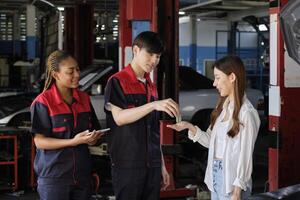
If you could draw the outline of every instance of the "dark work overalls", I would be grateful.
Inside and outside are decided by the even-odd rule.
[[[161,176],[161,155],[160,144],[159,121],[159,116],[157,111],[153,111],[144,117],[130,124],[119,126],[115,123],[112,113],[106,109],[107,123],[111,130],[109,134],[109,149],[112,165],[112,176],[114,189],[117,200],[154,200],[159,199]],[[146,84],[138,80],[135,75],[130,65],[111,77],[108,82],[105,92],[105,105],[110,103],[123,109],[138,107],[150,102],[157,100],[157,94],[155,85],[151,81],[149,74],[145,74]]]
[[[34,168],[37,175],[38,190],[41,200],[69,200],[73,199],[84,200],[88,200],[91,195],[91,163],[89,150],[86,144],[54,150],[49,150],[37,149],[34,165]],[[55,84],[53,84],[50,89],[40,94],[34,101],[31,107],[32,133],[33,135],[37,133],[42,134],[47,137],[63,139],[72,139],[76,134],[86,130],[98,130],[100,127],[93,109],[90,103],[89,96],[85,93],[73,88],[73,103],[70,105],[64,102]]]

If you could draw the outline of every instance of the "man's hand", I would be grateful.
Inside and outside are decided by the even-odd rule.
[[[179,108],[178,104],[170,98],[168,99],[166,99],[153,102],[154,109],[158,111],[162,111],[167,113],[169,116],[174,117],[178,116],[180,115]]]
[[[162,185],[162,189],[165,190],[166,190],[166,189],[170,184],[170,177],[166,169],[165,165],[163,165],[162,168],[162,178],[163,178],[162,182],[163,180]]]

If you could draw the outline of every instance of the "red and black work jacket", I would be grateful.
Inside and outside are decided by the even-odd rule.
[[[89,97],[86,93],[73,89],[73,103],[70,105],[64,102],[55,84],[53,84],[50,89],[47,90],[36,97],[31,106],[32,135],[38,133],[48,137],[60,139],[70,139],[82,131],[89,130],[99,129],[100,127]],[[91,171],[91,163],[89,150],[87,144],[81,144],[81,145],[59,149],[51,150],[37,149],[36,155],[34,163],[34,168],[37,175],[39,184],[46,184],[50,183],[59,184],[83,184],[90,181]]]
[[[114,120],[112,114],[109,109],[105,106],[107,124],[111,129],[109,136],[109,149],[112,165],[121,168],[152,167],[161,167],[160,137],[159,128],[159,112],[153,111],[144,117],[132,123],[120,126],[117,125]],[[110,103],[123,109],[127,109],[141,106],[147,103],[157,100],[157,92],[156,87],[152,82],[148,74],[145,74],[146,84],[139,80],[138,80],[131,66],[129,65],[119,72],[113,75],[108,81],[105,92],[105,105]]]

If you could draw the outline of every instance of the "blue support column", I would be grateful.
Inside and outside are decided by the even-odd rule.
[[[197,70],[197,24],[196,17],[195,15],[191,15],[190,18],[190,23],[191,43],[189,47],[190,57],[190,65],[193,69]]]
[[[37,40],[35,30],[35,19],[36,13],[35,6],[31,5],[27,5],[27,35],[26,39],[27,53],[27,58],[28,60],[36,58],[36,42]]]
[[[190,59],[190,65],[193,69],[197,70],[197,44],[191,44],[189,45]]]
[[[28,61],[30,59],[34,59],[36,56],[36,43],[37,39],[36,36],[28,36],[26,37],[27,49],[27,57]]]

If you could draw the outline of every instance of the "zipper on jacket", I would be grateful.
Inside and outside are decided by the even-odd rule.
[[[148,141],[149,134],[150,134],[148,130],[149,130],[148,125],[148,116],[149,114],[145,116],[145,120],[146,136],[146,166],[149,167],[150,167],[149,159],[148,155],[149,157],[149,154],[148,149],[149,151],[148,143],[149,139]],[[144,85],[146,92],[146,103],[149,103],[150,102],[150,98],[148,98],[148,86],[147,79]]]

